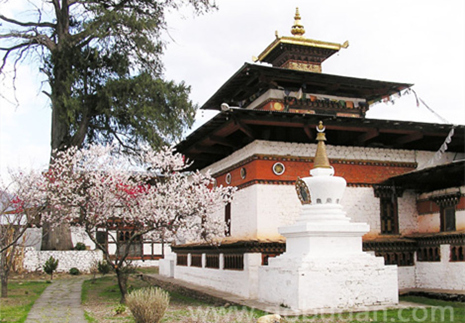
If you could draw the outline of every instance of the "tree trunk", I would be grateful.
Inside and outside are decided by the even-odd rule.
[[[121,297],[120,302],[121,304],[125,304],[126,302],[127,287],[128,275],[129,277],[128,273],[124,272],[118,268],[116,269],[116,273],[118,281],[119,288],[121,293]]]
[[[71,236],[71,232],[68,224],[62,224],[58,226],[54,227],[49,223],[44,223],[42,229],[42,237],[41,250],[72,250],[73,246]]]
[[[8,294],[8,288],[7,290],[8,284],[8,270],[7,265],[6,252],[4,252],[0,254],[0,271],[1,291],[1,298],[7,298]]]
[[[70,127],[67,112],[67,106],[65,102],[71,97],[71,91],[70,74],[72,69],[72,65],[67,56],[69,56],[69,49],[66,45],[66,41],[62,40],[59,46],[52,54],[51,58],[53,66],[53,77],[50,81],[51,89],[52,113],[51,132],[51,158],[53,157],[56,150],[62,150],[71,146],[66,142],[69,137]],[[44,223],[42,230],[42,241],[41,250],[71,250],[73,247],[71,237],[70,225],[62,224],[52,229],[50,223]],[[63,31],[60,37],[64,37]]]

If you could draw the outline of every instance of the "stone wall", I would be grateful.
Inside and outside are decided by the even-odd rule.
[[[70,268],[76,267],[82,272],[89,272],[93,262],[103,260],[102,251],[38,251],[33,248],[26,248],[24,257],[23,266],[26,271],[36,271],[43,272],[43,266],[47,260],[51,257],[59,260],[57,272],[68,272]]]

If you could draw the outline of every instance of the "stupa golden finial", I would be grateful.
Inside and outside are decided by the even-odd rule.
[[[291,28],[291,33],[295,36],[302,36],[305,34],[305,30],[303,25],[301,23],[301,17],[299,12],[299,8],[297,6],[294,19],[295,19],[294,25]]]
[[[331,168],[327,155],[324,141],[326,141],[325,132],[324,134],[325,128],[322,121],[320,121],[318,126],[316,127],[317,133],[318,131],[316,139],[318,142],[314,160],[314,168]]]

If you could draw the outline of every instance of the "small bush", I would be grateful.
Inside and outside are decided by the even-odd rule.
[[[78,268],[74,267],[72,268],[70,268],[69,273],[69,274],[74,275],[80,275],[80,270]]]
[[[161,321],[169,304],[170,299],[168,293],[158,288],[147,288],[135,290],[126,296],[126,304],[133,315],[136,323],[157,323]]]
[[[76,244],[74,248],[76,250],[81,250],[79,251],[85,250],[87,249],[85,244],[81,242],[80,242],[76,243]]]
[[[118,315],[124,313],[126,310],[126,306],[122,304],[120,304],[116,306],[114,310],[115,310],[116,315]]]
[[[51,256],[50,257],[45,263],[43,267],[44,272],[51,275],[51,280],[53,280],[53,272],[57,269],[58,263],[59,261]]]
[[[105,260],[101,260],[103,261],[98,261],[97,266],[98,272],[104,275],[109,273],[111,269],[111,265]]]

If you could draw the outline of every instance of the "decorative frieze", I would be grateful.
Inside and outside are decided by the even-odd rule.
[[[441,207],[452,207],[456,206],[459,202],[461,197],[461,192],[456,192],[458,193],[444,195],[436,196],[431,197],[431,201],[432,200]]]
[[[380,198],[390,198],[394,196],[395,197],[402,197],[403,193],[403,188],[398,186],[378,185],[373,185],[375,197]]]

